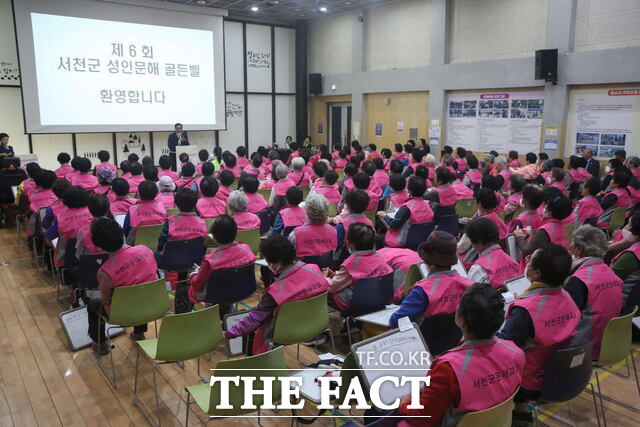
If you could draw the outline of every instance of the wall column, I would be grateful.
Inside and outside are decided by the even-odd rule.
[[[441,74],[445,65],[449,63],[450,40],[451,4],[451,0],[432,0],[431,33],[431,40],[430,65],[437,71],[436,75]],[[446,105],[446,89],[442,84],[443,80],[439,78],[435,78],[429,90],[429,115],[427,123],[429,128],[432,119],[438,119],[441,127],[440,146],[430,144],[432,154],[439,158],[440,147],[444,144],[444,133],[445,119],[447,110]]]
[[[307,25],[305,21],[297,21],[295,28],[295,85],[296,89],[295,102],[296,128],[296,141],[303,141],[305,137],[309,134],[308,127],[308,92],[307,47]]]
[[[363,9],[352,12],[352,71],[353,75],[362,75],[366,70],[366,29],[367,21],[366,10]],[[362,144],[366,144],[366,95],[364,94],[360,85],[354,85],[352,92],[352,132],[351,139],[354,140],[354,128],[353,123],[357,121],[360,125],[359,140]]]

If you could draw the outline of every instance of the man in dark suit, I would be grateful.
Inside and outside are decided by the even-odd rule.
[[[170,156],[172,164],[172,170],[175,171],[177,170],[177,156],[176,147],[178,146],[189,145],[188,136],[186,131],[183,131],[183,127],[181,123],[176,123],[174,129],[175,127],[175,133],[170,134],[168,138],[168,147],[170,151]]]
[[[584,148],[582,151],[582,157],[587,161],[585,169],[595,177],[599,177],[600,163],[594,157],[593,159],[593,154],[592,150],[588,148]]]

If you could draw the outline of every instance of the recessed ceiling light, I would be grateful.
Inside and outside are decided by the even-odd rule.
[[[196,2],[200,5],[205,5],[206,3],[206,1],[204,0],[199,0]]]
[[[350,5],[353,3],[350,1],[345,1],[345,5]]]
[[[251,9],[251,11],[256,12],[260,9],[256,6],[253,6]]]
[[[320,12],[327,12],[327,8],[325,7],[321,7],[319,8]]]
[[[294,11],[295,12],[300,12],[300,9],[299,8],[295,8]]]

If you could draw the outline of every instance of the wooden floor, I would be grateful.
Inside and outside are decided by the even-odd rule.
[[[56,292],[46,281],[41,270],[35,268],[22,237],[18,238],[15,229],[0,229],[0,262],[7,261],[8,265],[0,266],[0,426],[64,425],[69,426],[92,425],[119,426],[148,424],[139,409],[133,405],[133,375],[135,367],[135,346],[126,336],[115,339],[114,356],[117,364],[118,388],[112,389],[97,366],[92,351],[87,349],[74,353],[68,349],[67,341],[57,316],[62,309],[56,302]],[[183,369],[175,365],[161,366],[158,384],[161,403],[162,425],[183,425],[185,420],[186,401],[185,385],[199,384],[194,361],[189,361]],[[568,404],[551,409],[555,415],[575,425],[586,426],[597,425],[591,396],[585,393]],[[640,408],[640,399],[634,381],[603,372],[600,379],[605,393]],[[138,394],[146,408],[153,413],[155,404],[151,383],[151,370],[149,362],[141,358],[141,381]],[[639,425],[640,415],[620,407],[606,403],[608,425],[628,426]],[[256,418],[237,418],[213,421],[212,425],[257,425]],[[277,414],[272,411],[263,411],[262,425],[290,425],[290,419],[265,417]],[[297,369],[295,346],[286,348],[287,366]],[[205,421],[206,417],[191,405],[190,424],[195,425]],[[301,359],[307,362],[318,360],[313,349],[301,346]],[[213,367],[216,361],[227,358],[221,349],[215,353],[211,363],[202,363],[203,370]],[[337,353],[345,354],[348,348],[347,343],[336,334]],[[316,425],[333,425],[332,419],[321,419]],[[330,345],[323,345],[319,351],[331,351]],[[255,297],[247,301],[251,306],[258,301]],[[337,333],[341,325],[334,323],[332,327]],[[543,417],[544,421],[552,426],[556,423]],[[148,336],[156,334],[151,326]],[[307,415],[316,411],[311,407]]]

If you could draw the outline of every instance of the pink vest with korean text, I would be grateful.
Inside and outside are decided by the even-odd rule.
[[[472,169],[468,171],[466,175],[469,180],[471,183],[476,184],[480,184],[482,181],[482,172],[481,172],[477,169]]]
[[[137,176],[133,176],[128,180],[129,186],[129,192],[132,193],[138,193],[138,188],[140,184],[144,181],[144,177],[141,175],[135,175]]]
[[[295,186],[295,184],[292,180],[288,178],[284,178],[275,182],[273,188],[277,197],[286,196],[286,192],[290,187]]]
[[[75,186],[80,186],[86,189],[87,191],[92,192],[98,187],[99,183],[96,177],[87,173],[80,173],[72,178],[71,184]]]
[[[578,327],[577,333],[585,338],[582,342],[593,341],[593,360],[598,360],[604,330],[609,320],[620,315],[623,305],[623,298],[622,294],[623,282],[601,258],[590,258],[577,267],[571,276],[577,278],[584,283],[588,291],[587,303],[582,312],[582,319]]]
[[[400,269],[402,271],[406,274],[412,265],[422,262],[422,260],[417,253],[417,252],[410,249],[385,247],[376,251],[377,253],[384,258],[385,262],[394,268]]]
[[[460,198],[452,184],[448,184],[435,187],[435,189],[438,193],[439,199],[439,206],[452,206],[456,204],[458,199]]]
[[[407,207],[411,213],[409,219],[398,229],[389,228],[385,235],[385,243],[392,247],[403,247],[406,241],[409,229],[412,224],[427,223],[432,221],[434,215],[429,203],[420,197],[412,197],[401,207]]]
[[[292,231],[295,237],[296,254],[300,258],[308,256],[313,256],[322,255],[332,251],[337,247],[337,234],[335,228],[328,224],[310,224],[306,223],[298,227]]]
[[[293,182],[295,186],[308,186],[310,183],[309,175],[305,172],[301,170],[300,171],[296,170],[293,170],[295,171],[291,171],[288,175],[288,178]]]
[[[448,362],[455,373],[460,390],[460,403],[455,407],[451,408],[454,414],[484,410],[500,404],[514,394],[520,384],[525,363],[525,353],[511,341],[494,338],[487,340],[471,340],[438,356],[433,363],[432,368],[439,363]]]
[[[384,187],[389,184],[389,175],[383,170],[379,169],[375,171],[373,178],[377,186],[382,187]]]
[[[568,293],[563,288],[537,288],[526,292],[517,298],[509,308],[509,313],[515,307],[524,308],[530,315],[534,329],[534,337],[527,340],[525,353],[526,361],[521,386],[528,390],[541,390],[545,367],[549,357],[555,350],[569,347],[575,334],[581,316],[578,308]]]
[[[502,288],[505,281],[521,275],[522,274],[520,264],[513,260],[509,255],[504,252],[500,246],[496,244],[484,251],[476,261],[486,272],[489,278],[489,282],[494,289],[498,289]]]
[[[226,204],[228,197],[233,190],[229,187],[226,187],[221,185],[218,190],[215,197],[216,197],[221,200]]]
[[[57,218],[58,224],[58,230],[61,240],[67,241],[70,239],[77,238],[79,230],[88,224],[90,224],[94,217],[90,213],[87,207],[77,208],[67,209],[61,212]]]
[[[324,196],[328,200],[329,204],[337,204],[341,201],[341,196],[335,185],[323,185],[316,186],[316,192]]]
[[[97,247],[93,243],[91,237],[91,230],[90,232],[91,222],[81,229],[82,233],[82,243],[88,254],[101,254],[105,251]]]
[[[459,171],[463,171],[467,169],[467,164],[466,159],[461,158],[457,158],[455,159],[456,165],[456,170]]]
[[[386,262],[383,257],[378,254],[373,250],[368,251],[358,251],[354,252],[344,261],[342,265],[349,273],[353,279],[352,287],[354,286],[358,280],[365,278],[382,276],[393,272],[393,270]]]
[[[484,217],[489,219],[493,221],[497,226],[499,231],[499,237],[501,240],[505,238],[508,233],[507,227],[504,221],[494,212],[490,212],[490,213],[484,216]]]
[[[164,176],[169,176],[174,182],[174,183],[178,181],[179,179],[179,177],[177,173],[170,170],[163,170],[161,169],[158,174],[159,179],[160,178]]]
[[[575,216],[575,222],[576,228],[585,223],[585,221],[591,218],[597,218],[604,212],[598,201],[594,196],[587,196],[578,201],[574,210]]]
[[[55,173],[58,178],[67,178],[68,174],[72,172],[73,168],[69,165],[63,165],[57,169],[56,168]]]
[[[137,199],[132,198],[128,196],[118,196],[115,201],[111,203],[110,208],[112,215],[120,214],[128,212],[131,207],[137,204]]]
[[[611,191],[617,196],[617,201],[615,206],[616,208],[623,207],[629,207],[631,204],[631,199],[628,191],[625,189],[617,187]]]
[[[203,197],[199,198],[196,205],[196,209],[199,214],[202,218],[214,218],[218,216],[226,213],[226,204],[220,199],[216,196],[211,197]]]
[[[176,183],[177,188],[185,188],[190,189],[195,182],[196,182],[196,178],[192,176],[193,177],[184,177],[179,179]]]
[[[347,240],[348,234],[349,226],[354,223],[362,223],[368,225],[373,228],[372,222],[363,214],[352,214],[343,220],[342,224],[344,228],[345,241]]]
[[[507,192],[509,188],[509,185],[510,177],[512,173],[510,169],[506,168],[499,172],[498,174],[502,176],[504,180],[504,185],[503,183],[502,190],[503,192]]]
[[[398,209],[403,205],[409,200],[409,195],[407,190],[403,188],[403,190],[395,192],[393,192],[390,196],[391,203]]]
[[[567,237],[566,232],[563,225],[559,221],[555,219],[551,219],[546,222],[537,229],[544,230],[548,235],[551,243],[559,245],[564,247],[568,249],[568,241]]]
[[[303,224],[307,221],[306,211],[304,209],[297,206],[285,206],[279,213],[283,221],[284,228],[291,227],[295,227],[299,226]]]
[[[533,231],[537,229],[542,220],[539,214],[536,210],[529,210],[522,213],[511,221],[509,228],[512,231],[518,227],[518,226],[523,229],[530,226]]]
[[[204,221],[194,213],[182,213],[182,212],[168,218],[168,238],[171,240],[185,240],[203,237],[207,234],[206,225]]]
[[[470,198],[474,197],[474,192],[468,187],[458,180],[454,181],[451,185],[455,190],[457,197],[457,199],[464,198]]]
[[[169,209],[175,208],[174,197],[174,193],[159,193],[155,200],[164,208],[168,210]]]
[[[640,270],[636,270],[631,273],[624,281],[623,290],[623,299],[625,304],[632,290],[640,281]],[[640,260],[640,242],[636,242],[626,249],[618,253],[612,260],[610,264],[612,267],[616,263],[618,259],[622,254],[630,252],[633,253],[637,260]]]
[[[159,204],[155,200],[149,201],[141,201],[138,204],[132,207],[129,211],[130,226],[134,229],[136,229],[141,226],[160,224],[164,223],[167,218],[167,211]]]
[[[232,217],[236,222],[238,230],[242,230],[256,228],[260,227],[261,223],[260,218],[256,215],[252,213],[248,212],[237,212],[232,215]]]
[[[264,211],[268,207],[268,203],[261,194],[257,193],[245,193],[248,201],[247,207],[247,211],[253,213]]]
[[[32,192],[29,198],[30,205],[30,209],[33,213],[37,213],[40,208],[51,206],[58,199],[51,189],[44,189],[36,187]]]
[[[426,278],[415,283],[411,289],[418,287],[422,288],[425,293],[428,297],[429,302],[426,310],[424,314],[428,316],[454,314],[462,296],[466,289],[474,283],[472,281],[461,276],[453,270],[442,271],[431,273]]]

